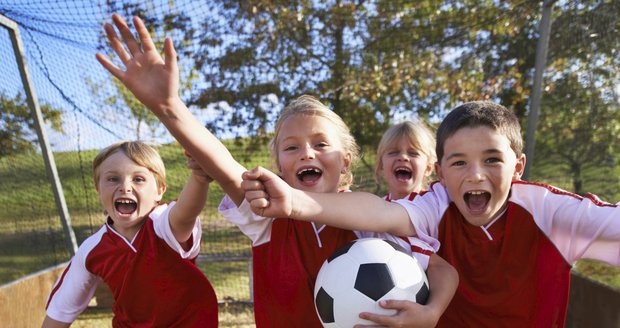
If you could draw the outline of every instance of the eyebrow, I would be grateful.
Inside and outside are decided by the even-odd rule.
[[[500,154],[504,153],[500,150],[495,148],[490,148],[492,149],[487,149],[482,152],[482,153],[486,155],[493,154]],[[465,153],[454,153],[445,157],[446,160],[449,160],[456,157],[465,157]]]

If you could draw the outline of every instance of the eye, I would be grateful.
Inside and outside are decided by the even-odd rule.
[[[326,142],[321,142],[317,143],[315,147],[320,148],[324,148],[329,146],[330,145]]]
[[[409,151],[408,154],[411,157],[418,157],[421,155],[416,151]]]
[[[395,150],[391,150],[386,153],[391,156],[398,155],[399,153],[399,151]]]
[[[143,177],[135,177],[133,180],[136,182],[144,182],[147,180]]]
[[[115,176],[110,176],[106,178],[106,181],[111,182],[115,182],[119,181],[119,178]]]
[[[467,163],[465,161],[459,160],[460,161],[456,161],[450,164],[450,166],[463,166]]]
[[[485,163],[491,164],[498,163],[502,162],[500,158],[494,157],[492,157],[487,159],[486,158]]]
[[[285,146],[283,149],[283,151],[293,151],[297,149],[297,146],[291,145],[287,145],[289,146]]]

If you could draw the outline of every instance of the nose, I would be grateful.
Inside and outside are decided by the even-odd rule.
[[[467,181],[472,182],[480,182],[484,180],[484,174],[482,168],[478,165],[472,164],[474,165],[471,165],[468,171],[467,177]]]
[[[311,145],[307,145],[303,147],[302,146],[301,154],[301,158],[302,160],[309,159],[313,159],[315,158],[315,154],[314,150]]]
[[[123,193],[128,193],[132,192],[133,187],[131,181],[125,181],[119,184],[119,190]]]
[[[407,153],[405,152],[399,152],[398,157],[397,159],[401,161],[409,161],[410,158],[409,157]]]

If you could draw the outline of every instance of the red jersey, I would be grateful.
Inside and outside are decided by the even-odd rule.
[[[430,192],[411,201],[403,200],[397,201],[406,208],[418,235],[436,238],[442,243],[437,253],[457,269],[460,280],[456,294],[439,322],[440,327],[563,327],[565,321],[569,292],[570,270],[575,261],[582,258],[598,259],[614,265],[620,265],[620,208],[593,198],[585,198],[550,186],[519,181],[513,183],[506,210],[486,226],[474,226],[469,224],[450,200],[445,189],[438,183],[433,184]]]
[[[253,214],[246,200],[238,207],[226,196],[219,207],[220,212],[230,221],[236,224],[253,242],[254,313],[257,327],[322,327],[314,306],[314,285],[319,271],[324,261],[339,247],[357,238],[354,232],[323,225],[318,226],[313,223],[287,219],[276,219],[266,218]]]
[[[323,263],[335,250],[354,239],[370,237],[382,238],[394,241],[411,250],[425,270],[428,264],[428,259],[434,249],[416,238],[400,238],[387,234],[351,231],[313,223],[288,219],[275,219],[262,217],[253,213],[248,203],[244,200],[238,208],[227,195],[220,204],[219,210],[227,220],[237,225],[241,231],[252,240],[254,291],[254,313],[257,327],[322,327],[314,307],[314,287],[317,275]]]
[[[170,229],[168,218],[169,211],[174,203],[157,206],[150,214],[132,241],[128,241],[113,229],[113,223],[110,219],[99,231],[85,240],[54,286],[47,303],[47,316],[58,321],[70,323],[85,309],[97,286],[102,281],[110,287],[115,301],[112,309],[114,316],[112,323],[113,327],[218,327],[217,301],[213,288],[205,276],[196,266],[194,262],[200,248],[201,227],[197,219],[190,241],[191,245],[189,250],[184,250],[174,237]]]

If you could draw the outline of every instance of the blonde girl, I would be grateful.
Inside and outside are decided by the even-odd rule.
[[[400,199],[409,196],[412,192],[419,193],[425,188],[433,172],[433,167],[436,160],[435,150],[435,138],[430,129],[423,123],[419,121],[404,121],[389,128],[382,137],[377,149],[377,158],[375,168],[375,177],[379,183],[383,181],[388,185],[389,194],[385,197],[389,200]]]

